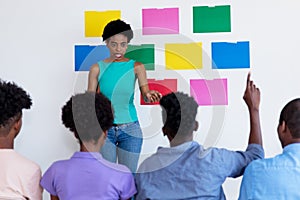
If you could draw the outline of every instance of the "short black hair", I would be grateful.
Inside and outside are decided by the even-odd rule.
[[[282,124],[283,121],[285,121],[287,126],[289,129],[293,138],[300,138],[300,98],[295,98],[297,99],[292,100],[285,105],[280,114],[279,124]]]
[[[122,34],[126,36],[128,40],[128,44],[133,37],[133,32],[130,25],[119,19],[116,20],[110,21],[105,27],[103,31],[102,37],[104,41],[112,36],[116,35],[117,34]]]
[[[114,119],[110,100],[101,93],[89,92],[84,92],[86,93],[77,94],[71,97],[62,108],[62,121],[66,128],[70,128],[68,129],[75,134],[75,136],[80,142],[85,141],[97,141],[103,132],[107,130],[112,127]]]
[[[22,113],[22,109],[30,109],[32,102],[30,95],[24,90],[13,82],[6,82],[2,80],[0,80],[0,127],[4,127],[9,124],[10,120],[16,117],[20,117]]]
[[[197,111],[198,105],[194,98],[189,96],[188,95],[181,92],[172,92],[162,97],[160,101],[160,104],[163,109],[162,112],[162,116],[164,124],[164,128],[169,128],[167,129],[172,130],[172,135],[170,135],[174,138],[177,134],[177,133],[182,134],[186,134],[191,131],[194,127],[196,115],[197,115]]]

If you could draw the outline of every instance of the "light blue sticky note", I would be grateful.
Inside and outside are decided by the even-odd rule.
[[[250,58],[249,41],[243,41],[235,43],[221,42],[214,42],[211,44],[212,54],[212,68],[215,69],[221,69],[250,68]]]
[[[75,54],[75,71],[89,71],[90,67],[94,64],[108,57],[109,57],[109,51],[106,45],[93,46],[87,45],[75,45],[75,50],[74,48]]]

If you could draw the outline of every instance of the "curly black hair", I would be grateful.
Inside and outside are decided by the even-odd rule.
[[[114,20],[109,22],[105,27],[103,31],[102,37],[104,41],[112,36],[113,36],[117,34],[122,34],[126,36],[128,40],[128,44],[133,37],[133,32],[130,25],[119,19],[118,20]]]
[[[97,141],[101,135],[103,131],[107,131],[108,129],[112,127],[114,118],[111,103],[109,99],[105,97],[102,93],[88,92],[84,92],[86,93],[77,94],[71,97],[62,108],[62,121],[66,128],[70,128],[68,129],[75,134],[75,136],[80,142],[85,141]]]
[[[9,123],[13,118],[21,116],[22,112],[22,109],[30,109],[32,102],[31,98],[27,92],[22,89],[22,88],[18,86],[13,82],[6,82],[2,80],[0,80],[0,127],[4,127],[9,124]]]
[[[160,104],[163,109],[162,112],[162,116],[164,124],[164,128],[169,128],[167,129],[172,130],[172,135],[170,135],[174,138],[177,134],[185,135],[183,134],[188,134],[188,132],[194,128],[195,118],[196,118],[198,105],[194,98],[189,96],[188,95],[181,92],[172,92],[162,97],[160,101]]]
[[[293,138],[300,138],[300,98],[295,98],[297,99],[292,100],[285,105],[280,114],[279,124],[282,124],[283,121],[285,121],[287,126],[289,129]]]

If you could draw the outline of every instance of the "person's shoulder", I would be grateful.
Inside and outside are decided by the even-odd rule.
[[[157,153],[155,153],[151,155],[141,162],[139,169],[142,169],[143,167],[147,166],[152,163],[153,163],[153,162],[157,157]]]
[[[99,65],[100,64],[97,63],[93,64],[90,68],[91,73],[92,72],[96,72],[99,71]]]
[[[64,159],[60,160],[57,160],[52,163],[51,166],[57,167],[61,167],[62,166],[72,164],[71,162],[70,164],[71,160],[69,159]]]
[[[26,168],[26,170],[32,169],[33,170],[40,170],[40,166],[34,161],[14,151],[13,154],[14,152],[14,158],[15,156],[14,160],[19,163],[20,167],[25,168]]]
[[[144,68],[144,64],[140,62],[132,60],[130,60],[134,62],[134,67],[137,68]]]
[[[68,167],[69,166],[73,164],[71,162],[70,164],[70,159],[65,159],[63,160],[57,160],[52,162],[47,170],[53,171],[53,170],[57,172],[62,171],[63,174],[65,171]]]
[[[112,172],[117,173],[126,174],[130,173],[131,175],[131,173],[130,169],[126,166],[125,165],[116,163],[110,162],[104,159],[101,160],[101,161],[103,165],[109,168]]]
[[[161,158],[161,154],[159,150],[162,148],[160,147],[159,147],[156,153],[153,154],[148,157],[143,161],[141,163],[138,169],[138,173],[141,173],[155,171],[161,168],[164,163],[161,163],[160,158]]]
[[[272,157],[262,159],[258,159],[251,162],[250,164],[253,164],[252,168],[272,167],[276,166],[278,167],[282,165],[285,165],[287,160],[285,155],[283,154],[279,154]]]
[[[258,159],[251,161],[247,167],[248,172],[249,171],[254,171],[252,170],[259,171],[263,170],[269,166],[276,164],[275,159],[273,158],[265,158],[263,159]]]

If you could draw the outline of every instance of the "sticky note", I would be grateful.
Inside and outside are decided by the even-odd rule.
[[[102,11],[104,12],[96,11],[85,11],[85,37],[101,37],[103,32],[104,28],[110,21],[120,19],[121,17],[121,12],[118,10],[112,10],[108,11]]]
[[[87,45],[75,45],[74,49],[75,55],[75,71],[89,71],[90,67],[94,64],[110,56],[109,51],[106,45],[93,46]]]
[[[220,42],[214,42],[211,44],[212,54],[212,68],[215,69],[222,69],[243,68],[250,68],[250,56],[249,43],[248,41],[245,41],[241,42],[234,43]]]
[[[126,57],[137,61],[143,63],[147,71],[148,70],[154,70],[155,62],[154,48],[154,44],[143,44],[141,45],[128,45],[128,47],[125,56]]]
[[[199,79],[191,79],[190,82],[190,92],[191,96],[193,96],[199,105],[207,106],[210,105],[228,105],[228,100],[227,83],[227,79],[215,79],[211,80]]]
[[[227,5],[223,6],[217,6],[213,7],[203,6],[197,6],[193,7],[193,32],[196,33],[200,33],[221,32],[230,32],[231,30],[230,5]]]
[[[176,43],[172,44],[165,44],[165,53],[166,69],[175,70],[185,70],[196,69],[200,69],[203,67],[202,64],[202,43],[197,43],[177,44]]]
[[[155,90],[159,92],[163,95],[165,95],[172,92],[176,92],[177,90],[177,79],[164,79],[162,80],[148,79],[148,85],[150,90]],[[151,103],[145,103],[145,101],[143,99],[142,95],[139,96],[141,96],[140,100],[140,104],[143,105],[159,105],[159,102]]]
[[[178,34],[179,32],[179,15],[178,17],[179,9],[177,8],[169,8],[159,9],[153,8],[155,9],[142,9],[142,31],[143,35],[167,34]]]

